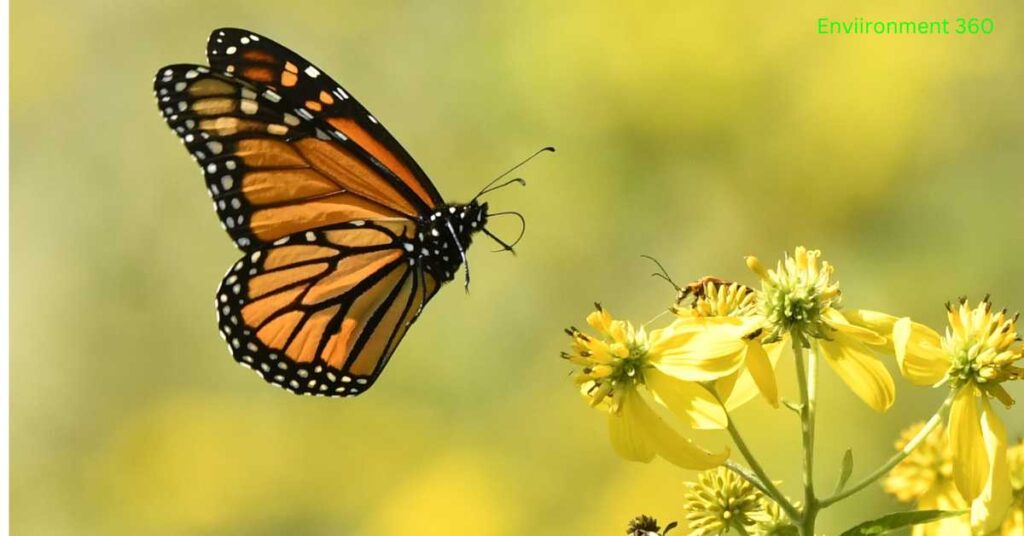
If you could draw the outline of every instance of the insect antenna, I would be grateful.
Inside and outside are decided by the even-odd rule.
[[[658,277],[664,280],[674,287],[678,294],[684,290],[677,284],[676,284],[662,264],[658,260],[651,256],[647,255],[641,255],[642,258],[645,258],[655,263],[659,270],[659,271],[651,274],[652,277]]]
[[[513,183],[517,183],[525,185],[525,181],[521,178],[513,179],[496,187],[492,188],[498,181],[517,169],[524,165],[531,160],[542,153],[547,152],[555,152],[555,147],[548,146],[540,149],[525,159],[499,175],[482,188],[480,192],[473,197],[474,201],[483,195],[490,192]]]

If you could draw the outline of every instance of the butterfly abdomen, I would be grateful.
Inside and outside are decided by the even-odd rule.
[[[444,283],[452,280],[463,261],[463,257],[471,242],[473,234],[484,228],[487,222],[487,203],[481,204],[473,201],[467,204],[455,204],[439,207],[436,211],[421,219],[416,241],[411,244],[413,248],[411,261],[421,263],[425,271]]]

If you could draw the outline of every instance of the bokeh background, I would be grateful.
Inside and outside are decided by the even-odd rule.
[[[997,306],[1024,308],[1024,258],[1021,254],[1024,149],[1022,6],[1019,2],[881,1],[831,4],[738,2],[434,2],[126,1],[14,1],[12,8],[12,528],[16,534],[310,534],[622,534],[627,519],[642,512],[667,520],[681,516],[682,481],[692,476],[661,461],[636,465],[613,456],[603,418],[581,402],[558,355],[567,341],[560,329],[581,322],[596,299],[618,315],[644,322],[665,308],[673,295],[640,254],[656,255],[679,281],[710,274],[748,281],[742,255],[772,259],[799,243],[818,248],[837,266],[848,306],[908,314],[940,327],[946,299],[992,293]],[[490,178],[544,144],[559,148],[522,171],[530,186],[492,195],[492,207],[525,213],[530,226],[517,256],[489,253],[483,241],[470,252],[474,278],[469,296],[456,284],[435,298],[373,391],[349,400],[300,398],[271,387],[233,363],[216,331],[212,299],[224,270],[238,256],[211,212],[199,171],[156,112],[151,77],[164,63],[201,62],[208,31],[226,25],[252,28],[294,48],[341,81],[390,127],[451,199],[466,199]],[[830,490],[843,449],[853,447],[859,475],[888,456],[900,428],[931,413],[942,395],[898,381],[897,406],[885,416],[873,415],[823,366],[818,486]],[[819,16],[889,18],[993,17],[996,31],[990,36],[821,36],[814,31]],[[740,423],[772,472],[792,494],[798,493],[797,420],[755,401],[739,413]],[[823,515],[821,531],[834,532],[854,521],[900,507],[873,487]],[[1024,433],[1024,417],[1004,412],[1011,434]],[[709,446],[725,445],[723,434],[693,434]],[[795,398],[790,367],[782,367],[785,388]],[[496,229],[509,236],[517,227],[508,219]]]

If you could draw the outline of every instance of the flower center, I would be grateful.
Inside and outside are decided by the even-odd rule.
[[[696,482],[689,483],[683,506],[687,520],[693,533],[701,535],[724,534],[733,528],[745,532],[755,523],[752,515],[759,509],[760,495],[753,486],[727,469],[720,467],[700,474]]]
[[[636,329],[627,322],[613,320],[608,312],[599,307],[588,318],[588,323],[598,331],[599,336],[590,336],[572,327],[566,331],[573,339],[572,352],[562,354],[564,358],[581,367],[576,375],[576,381],[585,396],[595,407],[609,399],[611,411],[617,411],[617,392],[626,389],[631,389],[644,382],[643,370],[650,365],[648,336],[643,328]]]
[[[702,286],[698,292],[694,292],[694,300],[692,306],[688,309],[676,305],[674,309],[677,314],[687,311],[702,317],[719,317],[726,316],[741,317],[748,316],[754,313],[756,308],[756,294],[748,287],[735,283],[709,281]]]
[[[648,355],[646,343],[633,340],[627,346],[629,352],[627,356],[623,358],[618,358],[613,361],[613,371],[609,377],[615,384],[630,385],[634,385],[643,383],[643,369],[648,366]]]
[[[985,389],[993,389],[1001,382],[1020,378],[1022,369],[1014,363],[1023,357],[1017,344],[1016,317],[1007,316],[1006,311],[993,312],[990,303],[987,298],[972,309],[964,299],[958,307],[949,307],[949,327],[943,340],[944,349],[951,358],[952,363],[949,372],[950,382],[954,388],[971,383]]]
[[[829,338],[823,316],[827,309],[838,307],[840,296],[838,285],[831,282],[832,266],[826,262],[818,263],[820,252],[797,248],[793,257],[788,256],[772,271],[765,270],[755,258],[748,259],[748,265],[762,277],[762,288],[758,297],[759,311],[769,323],[769,334],[765,342],[777,341],[787,332],[807,346],[810,338]]]

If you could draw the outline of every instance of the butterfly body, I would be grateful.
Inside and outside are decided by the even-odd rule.
[[[234,358],[271,383],[298,394],[348,396],[363,393],[376,381],[404,335],[440,287],[453,279],[464,262],[474,233],[485,230],[489,207],[475,199],[465,204],[446,203],[421,168],[386,130],[351,94],[305,59],[269,39],[246,30],[226,28],[214,31],[206,48],[210,66],[172,65],[158,70],[153,86],[162,115],[203,170],[208,190],[222,224],[244,256],[229,269],[216,293],[218,326]]]
[[[466,204],[454,204],[443,206],[427,217],[421,219],[416,241],[412,243],[413,252],[417,254],[415,262],[422,263],[423,269],[443,282],[451,281],[462,264],[465,252],[471,243],[473,234],[483,229],[487,222],[487,203],[481,204],[474,200]]]

